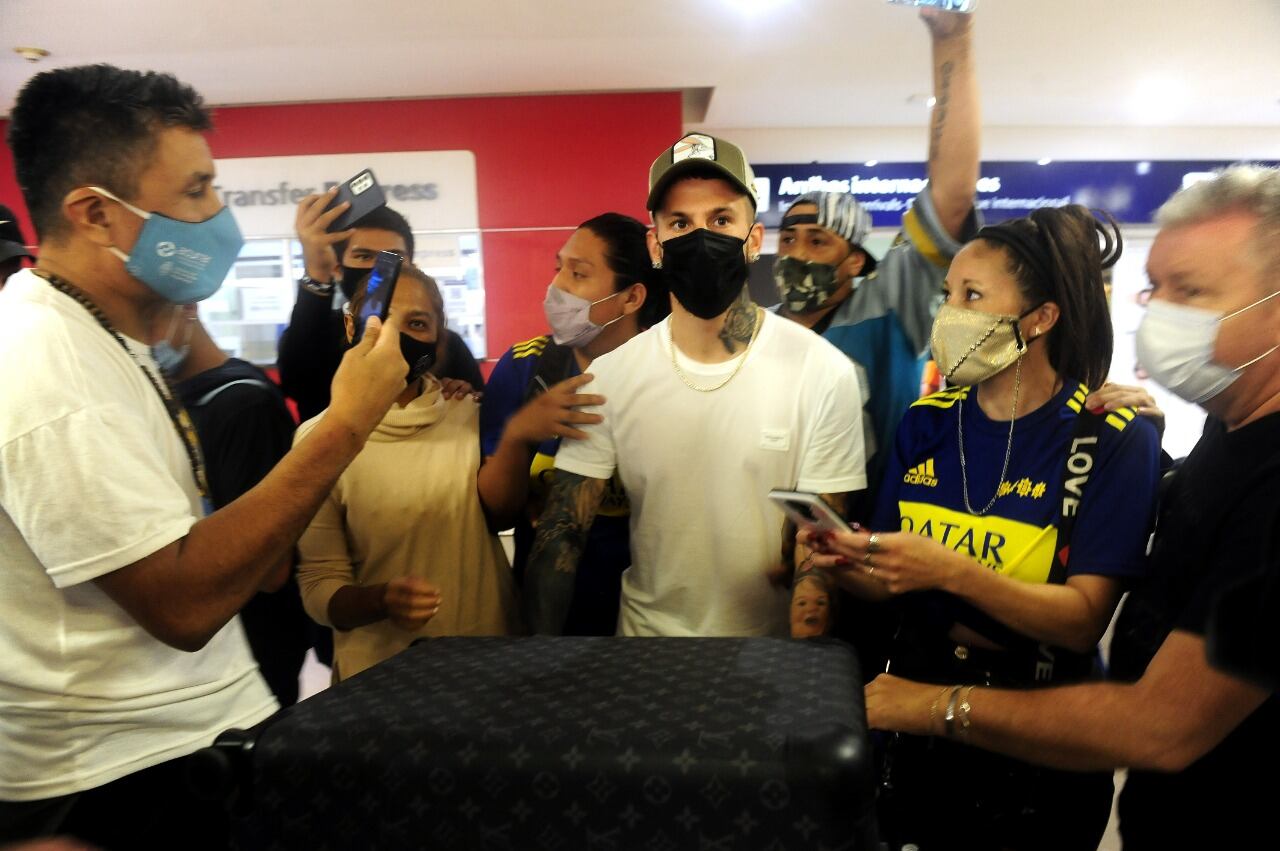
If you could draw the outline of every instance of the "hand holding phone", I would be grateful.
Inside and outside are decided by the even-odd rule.
[[[838,531],[850,533],[853,531],[839,514],[816,494],[776,489],[769,492],[768,497],[799,527],[811,527],[821,531]]]
[[[326,212],[345,202],[351,205],[330,223],[325,230],[331,233],[347,230],[370,212],[386,204],[386,198],[372,171],[365,169],[339,186],[338,191],[330,204],[325,208]]]
[[[364,279],[362,298],[359,309],[354,319],[354,329],[352,345],[358,344],[362,337],[369,318],[376,315],[382,323],[386,321],[403,260],[399,255],[388,251],[380,251],[377,256],[373,267],[368,277]]]

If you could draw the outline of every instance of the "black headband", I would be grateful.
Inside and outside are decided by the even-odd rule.
[[[815,214],[791,214],[783,217],[780,223],[780,229],[784,229],[803,224],[818,224],[818,216]]]
[[[1007,224],[997,224],[984,227],[978,233],[976,238],[999,243],[1011,249],[1016,256],[1028,266],[1047,290],[1052,291],[1052,279],[1046,250],[1039,240],[1027,234],[1023,228]]]

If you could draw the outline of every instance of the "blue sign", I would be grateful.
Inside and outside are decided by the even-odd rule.
[[[988,223],[1028,215],[1033,209],[1075,203],[1107,211],[1121,223],[1150,224],[1157,209],[1176,191],[1232,163],[1224,160],[1208,161],[1115,161],[983,162],[976,190],[976,205]],[[754,167],[760,194],[760,220],[768,227],[777,227],[783,211],[799,196],[810,191],[852,192],[869,211],[876,227],[894,228],[926,183],[925,163],[901,163],[849,164],[813,163],[809,164],[764,164]]]

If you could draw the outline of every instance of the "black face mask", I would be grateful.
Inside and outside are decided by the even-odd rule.
[[[745,240],[699,228],[691,233],[663,241],[662,272],[671,292],[690,313],[702,319],[712,319],[724,313],[741,292],[748,278],[748,267],[743,251]]]
[[[435,365],[437,353],[437,344],[423,342],[403,332],[400,332],[400,349],[402,354],[409,366],[409,371],[406,378],[407,383],[411,383],[426,373]]]
[[[371,272],[372,267],[359,268],[341,267],[342,271],[342,275],[339,283],[339,287],[346,299],[350,301],[361,279]]]
[[[406,382],[411,383],[429,371],[436,364],[438,344],[422,342],[404,332],[400,332],[399,339],[401,354],[409,366],[409,370],[406,376]],[[354,345],[349,338],[347,343],[348,349]]]

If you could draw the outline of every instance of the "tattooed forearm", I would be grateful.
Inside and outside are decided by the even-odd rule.
[[[935,162],[940,149],[940,144],[946,123],[950,99],[951,80],[954,67],[954,62],[948,61],[942,64],[939,70],[939,79],[937,85],[936,101],[932,117],[932,124],[928,157],[930,163]]]
[[[748,288],[745,286],[726,314],[724,322],[718,336],[729,354],[734,355],[750,343],[758,321],[758,310],[751,298]]]
[[[608,481],[557,470],[538,527],[526,570],[525,585],[525,609],[529,626],[535,633],[556,634],[561,632],[572,599],[575,572]]]

